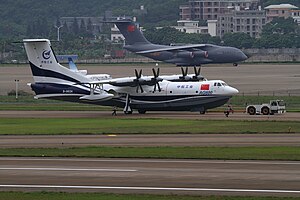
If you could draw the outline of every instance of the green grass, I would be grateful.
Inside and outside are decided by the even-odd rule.
[[[101,118],[76,118],[74,119],[64,118],[0,118],[0,134],[13,134],[17,135],[30,134],[48,134],[52,135],[67,134],[155,134],[194,133],[192,134],[201,133],[289,133],[300,133],[300,123],[291,121],[248,121],[226,120],[193,120],[171,119],[137,119],[115,118],[109,118],[105,119]]]
[[[37,100],[32,96],[21,96],[17,99],[13,96],[0,96],[0,110],[14,110],[19,111],[17,110],[24,111],[103,111],[112,110],[111,107],[107,107],[95,105],[67,102],[53,100],[41,99]]]
[[[0,192],[0,200],[50,200],[48,199],[55,200],[155,200],[171,200],[169,199],[176,200],[295,200],[300,198],[294,197],[241,197],[219,196],[190,196],[168,195],[156,195],[134,194],[118,194],[96,193],[76,193],[42,192],[33,192],[29,193],[21,192]]]
[[[211,159],[234,160],[289,160],[300,161],[300,147],[74,147],[72,148],[10,148],[0,149],[0,156],[9,156],[32,157],[87,157],[110,158],[152,158],[175,159]]]

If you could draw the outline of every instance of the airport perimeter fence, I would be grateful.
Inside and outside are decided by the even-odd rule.
[[[240,91],[238,95],[239,96],[271,96],[275,97],[286,96],[290,97],[295,96],[300,96],[300,89],[298,90],[292,90],[288,91],[290,90],[278,91],[250,91],[252,92],[248,91],[246,92]]]

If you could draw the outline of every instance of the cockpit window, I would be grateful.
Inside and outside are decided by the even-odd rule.
[[[224,86],[226,86],[228,85],[224,82],[220,83]]]
[[[222,86],[221,83],[218,83],[217,86]]]

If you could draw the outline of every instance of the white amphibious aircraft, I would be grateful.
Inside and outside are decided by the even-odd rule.
[[[135,77],[112,78],[108,74],[87,75],[86,71],[68,69],[60,64],[58,62],[49,40],[45,39],[26,39],[23,40],[33,76],[34,83],[29,84],[36,94],[35,99],[43,98],[100,105],[105,106],[114,106],[124,108],[125,114],[131,114],[133,109],[143,114],[147,111],[196,111],[202,113],[209,109],[224,105],[232,96],[238,93],[238,90],[227,85],[224,81],[218,80],[212,80],[208,81],[200,75],[200,70],[195,69],[195,74],[187,74],[187,70],[182,69],[183,75],[159,76],[159,69],[153,69],[153,76],[143,76],[141,71],[135,70]]]

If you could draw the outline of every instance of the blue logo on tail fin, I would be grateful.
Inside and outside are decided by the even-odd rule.
[[[51,54],[51,50],[47,50],[43,51],[42,55],[45,60],[46,60],[50,59],[51,55],[50,52]]]

